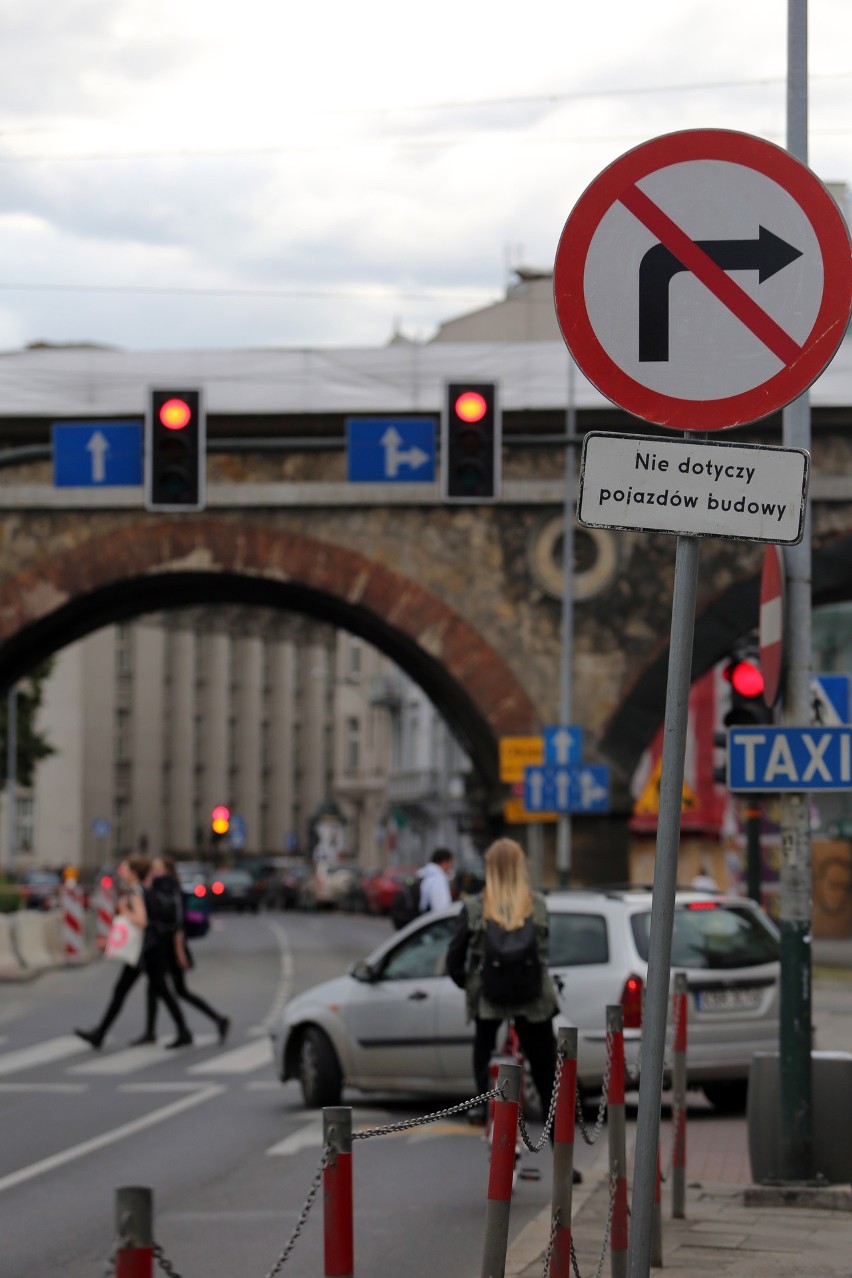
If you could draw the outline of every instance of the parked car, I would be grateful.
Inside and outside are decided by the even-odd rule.
[[[445,953],[460,905],[424,916],[394,935],[342,976],[301,993],[287,1004],[272,1035],[276,1068],[280,1079],[298,1078],[308,1108],[337,1104],[344,1084],[368,1092],[405,1092],[459,1096],[472,1094],[472,1026],[465,1021],[464,995],[445,974]],[[745,1101],[751,1058],[756,1051],[777,1049],[779,1029],[779,944],[776,926],[756,904],[742,898],[683,891],[676,896],[671,970],[686,972],[688,983],[688,1082],[720,1109],[740,1108]],[[634,1086],[638,1079],[651,909],[650,891],[587,890],[555,893],[547,898],[550,918],[550,966],[559,990],[560,1023],[578,1026],[578,1080],[584,1092],[600,1091],[606,1065],[606,1007],[618,1003],[623,1007],[627,1072]]]
[[[214,872],[209,879],[207,885],[207,898],[211,909],[258,912],[264,891],[248,871],[236,868],[228,868]]]
[[[296,907],[299,903],[299,893],[301,886],[310,874],[311,866],[302,859],[293,859],[276,866],[267,879],[265,902],[268,908],[288,909]]]
[[[18,884],[23,908],[46,910],[58,907],[61,879],[57,872],[46,870],[29,870],[18,875]]]
[[[373,914],[388,914],[394,898],[401,887],[415,877],[419,867],[388,867],[367,876],[362,885],[367,912]]]
[[[342,865],[325,866],[321,864],[310,876],[306,877],[299,890],[299,905],[306,909],[329,908],[348,908],[348,903],[360,882],[358,871],[353,867]]]

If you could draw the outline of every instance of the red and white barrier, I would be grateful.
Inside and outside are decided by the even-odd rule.
[[[625,1092],[625,1059],[622,1009],[620,1005],[609,1005],[606,1010],[607,1024],[607,1044],[610,1067],[607,1092],[610,1174],[615,1186],[611,1226],[610,1249],[612,1278],[626,1278],[628,1251],[628,1201],[626,1155]]]
[[[557,1037],[557,1052],[562,1061],[559,1077],[554,1123],[553,1168],[551,1219],[557,1221],[550,1258],[549,1278],[569,1278],[572,1273],[571,1255],[572,1233],[573,1177],[577,1076],[578,1031],[576,1027],[561,1027]]]
[[[95,943],[98,950],[102,952],[105,948],[116,906],[116,894],[114,888],[101,885],[97,889],[95,900],[95,922],[96,926]]]
[[[324,1220],[324,1278],[352,1278],[354,1269],[354,1232],[352,1171],[352,1112],[350,1107],[325,1107],[323,1111],[323,1134],[324,1146],[331,1149],[329,1161],[323,1170]]]
[[[502,1090],[502,1098],[494,1101],[494,1108],[482,1267],[481,1272],[482,1278],[494,1278],[505,1274],[509,1229],[511,1200],[515,1171],[516,1137],[520,1109],[521,1067],[515,1062],[499,1064],[497,1086]]]
[[[62,914],[62,927],[63,949],[66,962],[80,961],[84,956],[85,947],[84,928],[84,893],[75,881],[69,880],[63,884],[60,890],[60,906]]]

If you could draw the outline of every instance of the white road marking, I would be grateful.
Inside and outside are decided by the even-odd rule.
[[[175,1058],[182,1060],[191,1048],[169,1050],[165,1045],[171,1039],[163,1038],[157,1045],[151,1044],[127,1048],[116,1052],[109,1052],[104,1055],[99,1055],[84,1064],[73,1066],[67,1072],[73,1075],[98,1076],[113,1076],[124,1075],[155,1066]],[[195,1035],[194,1047],[208,1047],[217,1041],[214,1035]]]
[[[279,945],[281,955],[279,983],[271,1006],[262,1022],[248,1031],[250,1035],[255,1036],[268,1034],[278,1021],[283,1008],[291,996],[294,970],[293,958],[287,930],[275,920],[264,920],[273,932]]]
[[[273,1060],[272,1044],[268,1038],[254,1040],[245,1045],[217,1055],[203,1062],[189,1066],[186,1072],[191,1075],[243,1074],[269,1065]]]
[[[75,1035],[64,1035],[37,1044],[0,1055],[0,1075],[5,1075],[56,1062],[81,1053],[92,1051],[91,1047]]]
[[[68,1148],[1,1178],[0,1183],[0,1193],[26,1182],[62,1166],[163,1122],[197,1105],[213,1099],[226,1090],[223,1086],[212,1084],[167,1105],[82,1143]]]
[[[266,1152],[268,1156],[289,1156],[303,1149],[315,1147],[321,1149],[323,1142],[323,1120],[320,1116],[305,1126],[298,1129],[293,1133],[276,1144],[268,1148]]]
[[[84,1083],[2,1083],[0,1087],[0,1094],[25,1093],[37,1094],[42,1093],[81,1093],[88,1090],[88,1085]]]

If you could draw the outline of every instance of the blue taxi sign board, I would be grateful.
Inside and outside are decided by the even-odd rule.
[[[90,422],[57,423],[52,426],[52,448],[54,468],[54,487],[92,487],[141,486],[143,478],[142,422],[88,421]]]
[[[347,476],[349,482],[418,483],[435,481],[436,438],[435,418],[351,418],[346,421],[347,443]]]
[[[813,791],[838,791],[852,789],[852,727],[741,726],[729,728],[727,758],[729,789],[734,792]]]
[[[524,779],[524,806],[528,812],[607,813],[610,803],[610,771],[607,765],[555,766],[527,766]]]

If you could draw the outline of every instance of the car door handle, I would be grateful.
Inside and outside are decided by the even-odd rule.
[[[420,990],[416,990],[409,995],[408,997],[410,1001],[421,1001],[428,998],[428,994],[424,991]]]

